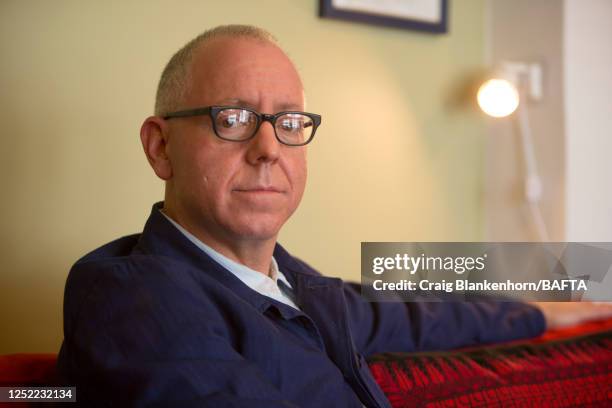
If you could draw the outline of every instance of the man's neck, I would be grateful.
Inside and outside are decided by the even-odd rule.
[[[203,228],[199,228],[197,223],[191,222],[185,217],[181,217],[169,208],[164,207],[161,211],[170,218],[203,243],[227,258],[246,266],[267,276],[269,276],[271,261],[276,242],[276,237],[269,239],[262,240],[220,236],[221,237],[217,237],[209,231]]]

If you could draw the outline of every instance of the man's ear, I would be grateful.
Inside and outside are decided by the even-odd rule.
[[[166,153],[167,143],[167,131],[164,120],[156,116],[151,116],[144,121],[141,127],[140,136],[143,148],[149,162],[158,177],[164,180],[169,180],[172,176],[172,169],[170,160]]]

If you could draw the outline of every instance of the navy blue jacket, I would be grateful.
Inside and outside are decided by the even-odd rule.
[[[446,349],[469,344],[507,340],[540,334],[544,327],[543,315],[534,308],[518,303],[370,303],[362,299],[356,286],[335,278],[324,277],[277,245],[274,254],[281,270],[293,287],[300,311],[253,291],[194,245],[159,213],[159,203],[155,205],[142,233],[120,238],[86,255],[74,265],[67,280],[64,303],[64,340],[59,357],[58,366],[67,383],[76,385],[79,406],[174,407],[317,407],[389,407],[389,403],[373,379],[363,357],[382,352]]]

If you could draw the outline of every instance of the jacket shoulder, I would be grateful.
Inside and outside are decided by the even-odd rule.
[[[119,238],[105,244],[81,257],[75,264],[75,266],[88,263],[109,261],[113,259],[128,256],[133,252],[137,245],[141,234],[133,234]]]
[[[140,250],[138,246],[139,233],[120,238],[92,251],[77,261],[70,270],[66,283],[64,298],[64,325],[65,333],[71,333],[75,323],[87,314],[95,313],[98,319],[110,319],[116,313],[122,314],[136,306],[144,313],[151,312],[162,305],[189,312],[188,304],[192,307],[196,304],[213,310],[212,300],[220,290],[218,286],[208,281],[212,279],[188,263],[162,255],[150,254]]]

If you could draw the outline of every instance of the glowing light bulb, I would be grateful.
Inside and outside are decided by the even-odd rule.
[[[477,96],[478,103],[481,109],[487,114],[494,117],[504,117],[510,115],[517,109],[519,102],[519,95],[515,86],[509,81],[502,79],[490,79],[479,88]]]

